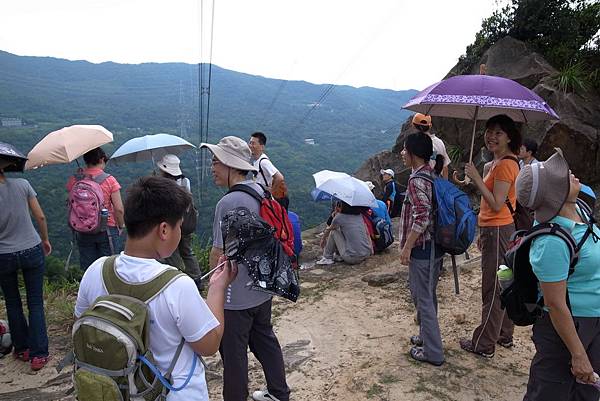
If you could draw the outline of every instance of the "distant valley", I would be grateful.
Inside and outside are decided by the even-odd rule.
[[[322,169],[328,169],[352,172],[369,156],[393,145],[401,124],[408,114],[400,108],[416,92],[334,86],[323,102],[318,103],[330,85],[317,85],[301,81],[282,81],[223,69],[213,65],[212,72],[208,137],[212,143],[227,135],[236,135],[246,139],[252,131],[261,130],[269,137],[267,153],[285,176],[291,192],[291,208],[301,215],[305,227],[319,223],[325,217],[327,206],[312,202],[309,194],[314,184],[311,174]],[[101,124],[113,132],[116,141],[104,147],[109,154],[131,137],[162,132],[180,135],[196,145],[199,141],[199,65],[176,63],[130,65],[111,63],[93,64],[88,62],[36,57],[23,57],[0,51],[0,118],[18,118],[26,125],[22,127],[0,127],[0,141],[12,143],[26,153],[44,136],[55,129],[74,124]],[[55,244],[57,256],[66,257],[70,235],[66,222],[64,182],[77,166],[68,166],[50,166],[23,174],[38,192],[40,201],[49,219],[51,239]],[[200,206],[201,222],[198,232],[201,242],[209,241],[213,207],[222,192],[210,182],[210,172],[205,172]],[[153,166],[149,162],[108,167],[107,171],[114,175],[125,188],[136,177],[151,173]],[[196,152],[188,152],[182,156],[184,173],[191,179],[196,202],[200,202]],[[314,139],[314,145],[306,144],[304,139]]]

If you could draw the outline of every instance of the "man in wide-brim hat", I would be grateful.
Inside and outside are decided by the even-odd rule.
[[[519,174],[516,183],[517,198],[521,204],[533,210],[537,222],[555,224],[570,232],[580,251],[573,273],[569,274],[571,256],[566,242],[560,236],[548,234],[535,238],[532,242],[529,255],[532,268],[539,281],[545,312],[533,325],[533,336],[536,352],[532,362],[525,400],[532,401],[575,400],[598,400],[598,390],[591,385],[577,383],[595,383],[597,379],[593,371],[600,372],[600,257],[600,230],[589,222],[588,217],[576,203],[581,185],[576,177],[570,172],[568,164],[561,151],[557,150],[547,161],[525,166]]]
[[[224,366],[223,401],[234,401],[245,400],[248,395],[248,383],[247,348],[249,347],[262,365],[267,383],[267,389],[253,392],[252,397],[255,401],[289,401],[290,390],[286,382],[284,363],[280,345],[273,331],[271,321],[272,296],[264,292],[253,290],[246,284],[252,281],[244,264],[239,264],[237,277],[231,284],[226,294],[224,319],[225,325],[220,351]],[[223,138],[216,144],[201,143],[201,148],[207,148],[213,155],[211,168],[214,181],[217,186],[230,189],[236,185],[246,185],[262,195],[263,191],[258,184],[247,178],[248,174],[256,170],[251,161],[251,152],[247,143],[236,136],[228,136]],[[210,269],[214,268],[223,252],[224,247],[220,224],[226,213],[238,207],[245,207],[259,216],[260,206],[254,197],[242,191],[231,191],[224,195],[216,205],[213,226],[213,244],[210,255]]]

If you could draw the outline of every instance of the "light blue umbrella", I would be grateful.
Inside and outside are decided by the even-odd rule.
[[[119,147],[111,156],[110,160],[117,163],[126,162],[135,162],[152,160],[153,165],[155,160],[162,158],[165,154],[179,154],[187,150],[193,149],[196,147],[187,141],[177,136],[168,134],[160,133],[160,134],[148,135],[131,139]]]

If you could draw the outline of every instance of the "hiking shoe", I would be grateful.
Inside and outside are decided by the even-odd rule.
[[[266,390],[258,390],[260,391],[255,391],[252,395],[252,399],[255,401],[280,401],[279,399],[272,395]]]
[[[17,352],[18,351],[13,351],[13,358],[16,359],[20,360],[24,362],[28,362],[30,359],[29,353],[29,349],[25,349],[25,350]]]
[[[421,347],[423,346],[423,341],[419,335],[414,335],[410,337],[410,342],[411,344],[416,346]]]
[[[316,261],[316,264],[319,265],[330,265],[335,263],[336,262],[332,259],[324,257],[323,256],[320,260]]]
[[[33,371],[37,371],[43,368],[48,362],[50,358],[48,356],[46,357],[33,357],[31,360],[31,368]]]
[[[334,262],[344,262],[344,260],[339,254],[335,253],[334,252],[333,258]]]
[[[514,345],[514,343],[512,339],[507,339],[509,340],[499,340],[498,339],[497,344],[505,348],[509,349],[513,347]]]
[[[486,358],[490,359],[494,357],[494,352],[488,353],[490,352],[486,352],[475,350],[474,344],[473,344],[472,340],[463,338],[459,340],[460,347],[464,350]]]
[[[432,361],[427,359],[424,353],[423,347],[419,347],[415,346],[410,349],[410,356],[414,359],[421,362],[426,362],[431,364],[435,366],[441,366],[444,362],[443,360],[438,362],[439,361]]]

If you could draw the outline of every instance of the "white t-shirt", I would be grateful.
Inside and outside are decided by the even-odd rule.
[[[441,139],[437,137],[434,133],[428,132],[427,133],[432,140],[433,145],[433,149],[436,155],[440,155],[440,154],[444,156],[444,162],[443,167],[447,167],[451,162],[451,161],[447,153],[445,145]],[[430,165],[433,169],[435,166],[435,160],[430,161]]]
[[[198,341],[210,331],[220,325],[200,295],[193,280],[187,276],[178,278],[148,303],[150,326],[150,348],[160,371],[165,374],[170,364],[182,337],[188,342]],[[126,282],[139,283],[151,280],[163,271],[172,267],[160,263],[155,260],[128,256],[122,252],[115,262],[117,274]],[[86,271],[81,281],[75,308],[75,316],[79,317],[90,307],[97,297],[107,295],[102,278],[102,267],[106,258],[104,257],[94,262]],[[197,360],[193,377],[183,390],[168,393],[167,401],[209,400],[203,365]],[[179,388],[186,379],[192,366],[193,351],[190,345],[186,343],[174,368],[172,375],[174,386]]]
[[[265,185],[268,187],[272,187],[273,176],[279,172],[279,171],[273,164],[265,154],[263,153],[257,160],[253,162],[253,166],[258,170],[255,180],[255,182]]]

